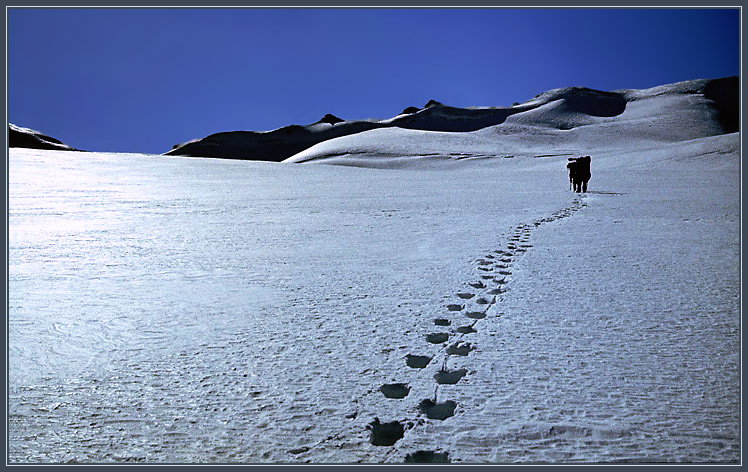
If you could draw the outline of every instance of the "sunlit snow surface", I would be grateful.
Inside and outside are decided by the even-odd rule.
[[[423,165],[396,170],[12,149],[9,160],[9,462],[401,462],[417,451],[447,453],[451,462],[736,462],[740,459],[739,218],[739,137],[733,134],[631,152],[594,155],[590,193],[582,197],[568,191],[565,154],[470,160],[424,159]],[[368,426],[376,419],[403,424],[405,435],[391,446],[374,446]],[[436,395],[437,402],[455,401],[454,415],[444,420],[427,418],[418,405]],[[456,384],[436,384],[434,375],[446,361],[448,370],[467,370]],[[381,385],[404,382],[410,389],[404,399],[385,398]],[[434,357],[424,370],[406,366],[407,354]],[[464,340],[476,348],[465,355],[447,355],[448,346]],[[428,343],[430,333],[449,333],[447,343]],[[473,324],[476,332],[463,334],[456,328]]]

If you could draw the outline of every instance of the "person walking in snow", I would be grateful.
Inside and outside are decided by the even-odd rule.
[[[572,187],[574,191],[578,193],[582,192],[587,193],[587,185],[591,177],[590,165],[591,161],[591,156],[584,156],[582,157],[568,159],[567,169],[569,169],[570,187]]]
[[[570,190],[576,190],[576,183],[577,158],[569,158],[566,166],[569,172]]]

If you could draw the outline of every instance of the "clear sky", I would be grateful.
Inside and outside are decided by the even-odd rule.
[[[177,143],[223,131],[244,130],[267,131],[291,124],[310,124],[329,112],[347,120],[393,117],[409,106],[424,106],[431,98],[452,106],[509,106],[556,87],[583,86],[601,90],[648,87],[686,80],[740,75],[740,17],[738,9],[279,9],[27,9],[8,9],[8,119],[15,124],[41,131],[79,149],[98,151],[164,153]]]

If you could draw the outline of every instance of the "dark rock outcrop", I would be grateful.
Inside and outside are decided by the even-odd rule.
[[[37,131],[22,127],[9,123],[8,147],[29,148],[36,149],[75,151],[78,150],[67,145],[56,139],[43,134]]]
[[[421,110],[420,108],[412,106],[406,108],[399,114],[411,114],[416,113]]]
[[[320,142],[338,137],[357,133],[382,127],[387,125],[372,121],[341,121],[332,126],[327,126],[328,121],[321,122],[306,126],[292,125],[268,132],[238,131],[217,133],[205,138],[191,141],[177,145],[165,155],[175,155],[197,157],[227,158],[249,160],[272,161],[279,162]],[[325,115],[335,118],[333,115]]]
[[[316,123],[323,123],[334,124],[342,122],[346,121],[334,115],[330,114],[327,114]]]
[[[739,80],[737,76],[708,81],[704,87],[703,93],[706,98],[713,101],[713,106],[717,112],[718,119],[725,133],[731,133],[739,131],[740,127],[739,117],[740,113]]]

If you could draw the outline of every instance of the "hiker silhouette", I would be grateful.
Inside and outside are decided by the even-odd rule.
[[[569,157],[567,167],[569,169],[570,189],[573,189],[576,193],[587,192],[587,184],[591,177],[590,164],[591,160],[591,156],[582,156],[584,157],[570,158]]]

